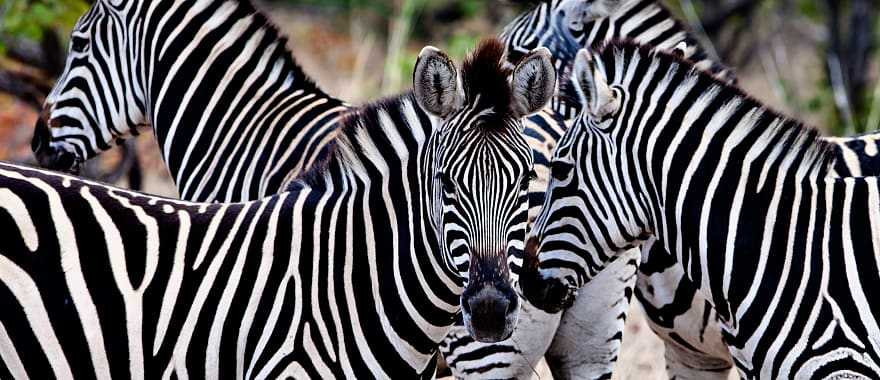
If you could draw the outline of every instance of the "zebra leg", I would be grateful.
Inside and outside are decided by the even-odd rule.
[[[652,250],[640,267],[635,292],[636,298],[641,302],[651,329],[664,341],[668,376],[674,379],[727,379],[733,366],[733,361],[721,333],[721,326],[715,310],[698,292],[694,284],[687,280],[682,269],[674,263],[672,256],[664,252],[655,252],[654,249],[663,249],[658,245],[644,247]]]
[[[458,379],[492,379],[507,378],[528,379],[536,375],[534,369],[550,345],[559,324],[561,313],[549,314],[538,309],[523,299],[516,328],[510,339],[494,344],[486,344],[474,341],[459,320],[440,344],[440,351],[454,377]]]
[[[620,351],[625,322],[633,287],[635,283],[640,254],[638,250],[631,250],[616,260],[580,289],[575,304],[564,313],[555,337],[546,357],[554,379],[610,379]]]

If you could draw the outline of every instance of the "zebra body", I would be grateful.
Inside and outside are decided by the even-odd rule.
[[[550,311],[570,303],[576,289],[622,251],[654,239],[676,258],[677,265],[719,314],[724,338],[742,376],[749,378],[810,378],[825,377],[874,378],[880,375],[880,329],[877,324],[876,298],[866,291],[880,284],[880,186],[876,177],[833,178],[834,146],[820,139],[817,131],[771,111],[748,96],[675,56],[643,46],[617,43],[597,52],[579,52],[573,71],[587,108],[560,143],[553,161],[553,175],[547,199],[527,247],[526,271],[519,278],[526,296]]]
[[[639,271],[634,292],[645,310],[649,326],[664,340],[668,375],[673,378],[696,379],[713,378],[726,379],[734,363],[721,335],[721,326],[716,312],[675,264],[675,259],[661,247],[645,244],[646,260],[638,265]],[[507,27],[505,33],[510,51],[526,51],[531,44],[548,46],[553,53],[555,66],[562,72],[573,60],[572,47],[587,47],[618,39],[627,39],[669,50],[675,48],[681,56],[694,61],[696,66],[727,82],[735,82],[735,77],[732,71],[712,61],[686,28],[658,1],[622,1],[617,7],[609,6],[610,15],[583,23],[552,21],[552,16],[566,13],[565,5],[559,3],[545,2]],[[604,299],[606,292],[629,294],[634,283],[609,282],[609,278],[630,278],[626,276],[609,276],[603,272],[589,281],[590,286],[581,289],[577,303],[564,312],[560,327],[546,357],[555,376],[565,378],[597,378],[611,373],[615,360],[603,360],[606,354],[601,345],[591,345],[599,349],[585,353],[584,348],[564,342],[588,341],[603,333],[611,337],[609,331],[622,334],[623,319],[619,321],[620,329],[604,324],[612,320],[608,315],[616,312],[625,317],[618,309],[600,307],[595,303],[581,299]],[[877,134],[862,136],[824,139],[835,145],[836,164],[831,175],[841,177],[880,174]],[[576,114],[580,108],[575,96],[560,96],[551,106],[562,115]],[[628,260],[617,260],[609,265],[608,273],[627,273],[621,266]],[[579,320],[592,320],[596,324],[585,329]],[[540,30],[542,26],[548,30],[544,33],[529,33],[531,27]],[[578,42],[565,41],[566,32]],[[621,299],[619,305],[629,305]],[[653,247],[657,252],[646,253]],[[536,163],[547,161],[536,158]]]
[[[685,276],[685,272],[675,263],[675,258],[659,245],[654,245],[652,241],[643,246],[646,260],[639,266],[640,278],[635,289],[635,295],[646,311],[647,320],[653,331],[664,340],[666,347],[667,372],[677,378],[692,379],[712,378],[727,379],[729,371],[735,364],[722,337],[721,322],[713,307],[698,291],[697,287]],[[829,173],[829,178],[839,178],[869,176],[880,176],[880,163],[877,152],[880,134],[867,134],[853,137],[821,137],[833,146],[834,164]]]
[[[216,378],[229,372],[241,377],[353,377],[432,376],[437,345],[460,312],[472,335],[485,340],[501,339],[510,334],[516,319],[517,297],[509,282],[508,262],[517,263],[522,249],[528,210],[527,193],[531,156],[521,133],[523,115],[542,109],[552,95],[556,80],[546,50],[530,55],[512,71],[502,67],[502,44],[490,39],[458,71],[444,54],[432,48],[425,48],[416,65],[414,92],[361,108],[347,116],[325,163],[294,182],[289,191],[251,203],[190,203],[152,197],[34,169],[0,164],[0,223],[10,232],[8,245],[0,253],[3,314],[0,318],[3,371],[15,378],[128,377]]]

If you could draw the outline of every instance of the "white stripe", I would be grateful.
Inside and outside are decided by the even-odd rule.
[[[0,207],[6,210],[10,215],[19,231],[19,234],[27,247],[32,252],[36,252],[39,247],[38,233],[31,217],[24,203],[19,196],[10,190],[5,188],[0,190],[0,198],[3,202],[0,202]]]
[[[11,338],[1,320],[0,322],[0,357],[7,369],[13,376],[13,378],[18,380],[29,379],[23,364]],[[0,275],[0,279],[4,276]]]

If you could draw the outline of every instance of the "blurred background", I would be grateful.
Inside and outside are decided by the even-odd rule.
[[[841,137],[880,129],[880,54],[875,46],[880,35],[879,0],[660,0],[692,28],[708,51],[737,72],[743,89],[769,105]],[[259,0],[256,4],[289,36],[291,50],[307,72],[326,92],[355,104],[407,89],[417,54],[425,44],[437,45],[459,59],[483,36],[498,34],[515,16],[531,8],[534,2],[519,0]],[[84,0],[0,0],[0,160],[34,163],[29,144],[39,109],[56,76],[63,70],[70,28],[90,4]],[[124,186],[170,196],[176,195],[149,130],[139,137],[88,165],[83,175]],[[631,316],[616,378],[664,379],[662,344],[651,334],[638,311]]]

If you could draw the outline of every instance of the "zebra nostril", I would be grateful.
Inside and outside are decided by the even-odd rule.
[[[54,169],[62,171],[73,174],[79,174],[79,167],[77,158],[75,154],[65,151],[61,151],[56,154],[55,167]]]

